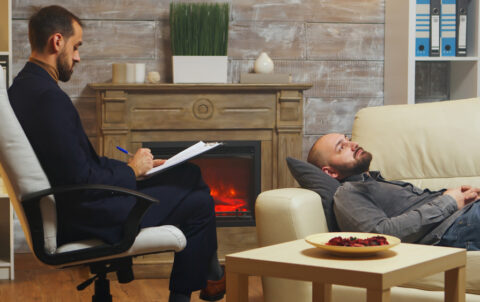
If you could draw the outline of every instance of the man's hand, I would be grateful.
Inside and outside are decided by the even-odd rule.
[[[155,166],[163,164],[164,160],[154,160],[150,149],[146,148],[141,148],[137,150],[134,156],[129,159],[128,164],[134,171],[136,177],[140,177],[145,175],[145,173]]]
[[[471,196],[472,194],[473,200],[474,201],[476,201],[480,199],[480,188],[471,188],[469,189]]]
[[[473,188],[470,186],[465,185],[458,188],[449,189],[444,192],[443,194],[445,195],[449,195],[455,199],[457,203],[458,209],[462,208],[466,205],[470,203],[475,201],[480,198],[480,188]]]
[[[153,167],[156,167],[164,164],[167,161],[164,159],[154,159],[153,162]]]

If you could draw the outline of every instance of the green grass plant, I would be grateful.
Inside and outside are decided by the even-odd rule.
[[[170,22],[171,46],[173,55],[178,56],[227,56],[229,19],[229,3],[192,3],[172,2],[170,5]]]

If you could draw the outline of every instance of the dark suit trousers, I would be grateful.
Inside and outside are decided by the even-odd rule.
[[[187,239],[187,244],[185,249],[175,255],[170,281],[170,290],[178,292],[187,293],[204,288],[206,286],[209,264],[217,248],[216,227],[215,221],[214,202],[210,194],[210,189],[204,182],[199,168],[192,164],[184,164],[146,180],[138,182],[138,190],[161,200],[159,204],[152,205],[143,218],[141,228],[168,224],[178,226],[184,233]]]

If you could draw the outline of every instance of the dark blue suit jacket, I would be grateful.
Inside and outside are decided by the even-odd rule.
[[[193,191],[201,189],[206,191],[209,198],[209,189],[203,182],[199,168],[190,164],[181,165],[143,181],[137,182],[133,171],[126,163],[104,157],[99,157],[91,145],[82,126],[78,113],[71,100],[45,70],[36,64],[28,62],[15,79],[8,91],[10,103],[36,154],[52,186],[76,184],[101,184],[117,186],[141,191],[162,201],[151,206],[143,218],[141,227],[146,227],[165,224],[174,224],[182,226],[184,218],[172,222],[171,213],[176,210],[179,203]],[[57,244],[84,239],[99,238],[109,243],[118,242],[123,234],[123,227],[129,212],[135,203],[135,198],[89,191],[80,194],[56,195],[58,220]],[[191,213],[177,213],[172,217],[188,217]]]
[[[8,92],[11,104],[52,186],[71,184],[105,184],[119,186],[136,190],[136,180],[133,170],[123,162],[103,157],[99,157],[91,145],[84,131],[77,111],[70,99],[60,88],[50,75],[42,68],[34,63],[28,62],[22,71],[18,74]],[[57,196],[57,208],[59,212],[58,223],[59,231],[58,238],[59,244],[70,241],[96,236],[110,242],[116,241],[120,238],[122,225],[134,201],[130,198],[109,198],[96,192],[86,192],[82,194],[63,196]]]

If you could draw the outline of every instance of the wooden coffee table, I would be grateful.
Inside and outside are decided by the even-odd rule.
[[[330,302],[331,296],[332,284],[360,287],[367,288],[367,302],[390,301],[390,288],[439,272],[445,272],[445,301],[452,302],[465,302],[465,278],[466,250],[455,248],[410,244],[400,244],[386,251],[381,252],[373,256],[360,258],[335,256],[314,247],[307,243],[303,239],[227,255],[226,259],[227,287],[226,302],[248,302],[248,275],[254,275],[276,277],[313,282],[312,291],[313,301]]]

